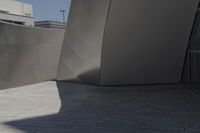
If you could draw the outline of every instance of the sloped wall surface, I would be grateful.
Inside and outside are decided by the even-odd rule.
[[[0,89],[15,87],[48,80],[56,79],[57,69],[62,44],[64,36],[64,30],[47,29],[33,28],[14,25],[6,23],[0,22]]]
[[[196,91],[200,92],[200,10],[200,6],[198,10],[197,8],[197,13],[194,25],[192,34],[191,35],[189,46],[187,54],[187,56],[184,68],[183,83],[189,87],[195,89],[195,91]]]
[[[101,51],[104,32],[105,24],[106,26],[106,21],[110,0],[72,0],[70,13],[67,28],[65,35],[65,38],[62,50],[61,58],[58,73],[58,79],[61,80],[74,81],[84,83],[100,84],[100,73],[101,55]]]
[[[185,54],[195,15],[195,11],[199,5],[199,0],[153,0],[149,1],[145,0],[95,0],[72,0],[71,10],[64,41],[58,75],[59,80],[82,82],[83,83],[93,83],[103,85],[120,85],[143,84],[177,83],[181,82],[181,78]]]
[[[143,84],[166,83],[177,83],[181,81],[182,70],[185,56],[186,49],[188,44],[195,15],[199,0],[134,0],[112,0],[108,19],[103,42],[101,72],[101,82],[103,85]]]

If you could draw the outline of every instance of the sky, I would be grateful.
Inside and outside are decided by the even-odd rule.
[[[24,2],[32,4],[33,8],[33,15],[36,21],[49,20],[57,21],[61,21],[62,22],[63,20],[63,16],[61,12],[60,14],[60,10],[63,9],[67,11],[66,13],[66,17],[67,16],[70,6],[71,0],[18,0],[20,1],[24,1]]]

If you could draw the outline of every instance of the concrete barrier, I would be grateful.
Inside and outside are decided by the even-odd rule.
[[[20,26],[2,22],[0,22],[0,89],[14,87],[50,80],[56,79],[57,69],[62,44],[64,35],[64,30],[52,29],[33,28],[29,27]]]

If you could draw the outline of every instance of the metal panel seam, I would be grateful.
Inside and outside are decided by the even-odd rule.
[[[197,9],[195,9],[196,11],[194,14],[194,18],[193,23],[191,27],[190,34],[188,39],[188,43],[186,48],[184,60],[182,68],[182,73],[181,76],[182,74],[181,78],[181,82],[184,82],[184,75],[185,67],[187,59],[187,57],[190,45],[190,41],[192,36],[192,34],[194,30],[195,23],[197,18],[197,10],[200,4],[200,0],[198,3],[199,3],[197,7]]]
[[[103,58],[102,60],[103,50],[104,42],[106,30],[108,24],[108,20],[110,15],[109,16],[112,3],[112,0],[110,0],[107,12],[106,20],[104,28],[103,36],[101,49],[101,53],[100,57],[101,55],[100,65],[99,78],[100,76],[99,83],[101,86],[102,84],[101,80],[102,82],[102,66],[101,68],[102,64],[102,62]]]

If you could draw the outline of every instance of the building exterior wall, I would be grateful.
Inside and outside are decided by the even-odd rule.
[[[119,0],[113,0],[111,5],[103,44],[101,68],[101,83],[104,85],[132,84],[177,83],[181,82],[182,70],[184,62],[187,45],[188,45],[192,27],[199,1],[200,0],[153,0],[149,1],[145,0],[127,0],[123,1]]]
[[[14,15],[8,14],[0,13],[0,20],[10,22],[11,22],[15,23],[13,22],[18,23],[16,22],[21,23],[22,23],[22,25],[30,26],[34,26],[34,19],[30,17],[26,17]]]
[[[86,83],[96,83],[102,85],[121,85],[144,84],[180,83],[183,69],[184,59],[188,42],[199,1],[200,0],[153,0],[149,1],[143,0],[128,0],[124,1],[120,0],[105,0],[101,1],[97,0],[72,0],[70,15],[62,51],[58,75],[58,80],[75,81]]]
[[[65,29],[66,25],[67,24],[62,22],[56,21],[36,21],[35,24],[36,27],[49,28],[54,28]]]
[[[34,26],[34,20],[33,16],[32,5],[30,4],[24,3],[23,1],[23,3],[19,1],[11,0],[0,0],[0,20],[4,20],[10,22],[20,22],[24,24],[25,25],[30,26]]]
[[[195,91],[196,91],[200,92],[200,58],[200,6],[197,10],[197,14],[195,19],[195,23],[194,24],[193,29],[190,40],[189,47],[187,53],[186,61],[185,63],[184,70],[183,81],[184,85],[187,85],[187,87],[195,89]]]
[[[100,78],[101,51],[104,32],[104,27],[105,29],[107,15],[110,1],[108,0],[73,0],[71,4],[70,15],[69,14],[68,24],[66,30],[63,48],[62,47],[62,52],[60,62],[58,73],[58,79],[60,80],[75,81],[80,83],[86,83],[99,84]]]
[[[18,15],[23,16],[33,17],[32,6],[33,5],[29,4],[23,2],[23,3],[19,1],[13,0],[0,0],[0,11],[5,11],[9,13],[10,14]]]
[[[5,88],[14,87],[22,85],[56,79],[60,80],[102,85],[125,85],[146,84],[181,83],[181,78],[186,50],[199,1],[200,0],[187,0],[183,2],[182,0],[154,0],[150,1],[140,0],[128,0],[124,1],[118,0],[113,1],[109,0],[73,0],[68,23],[65,34],[64,42],[63,43],[64,30],[33,28],[14,25],[0,22],[0,89]]]

